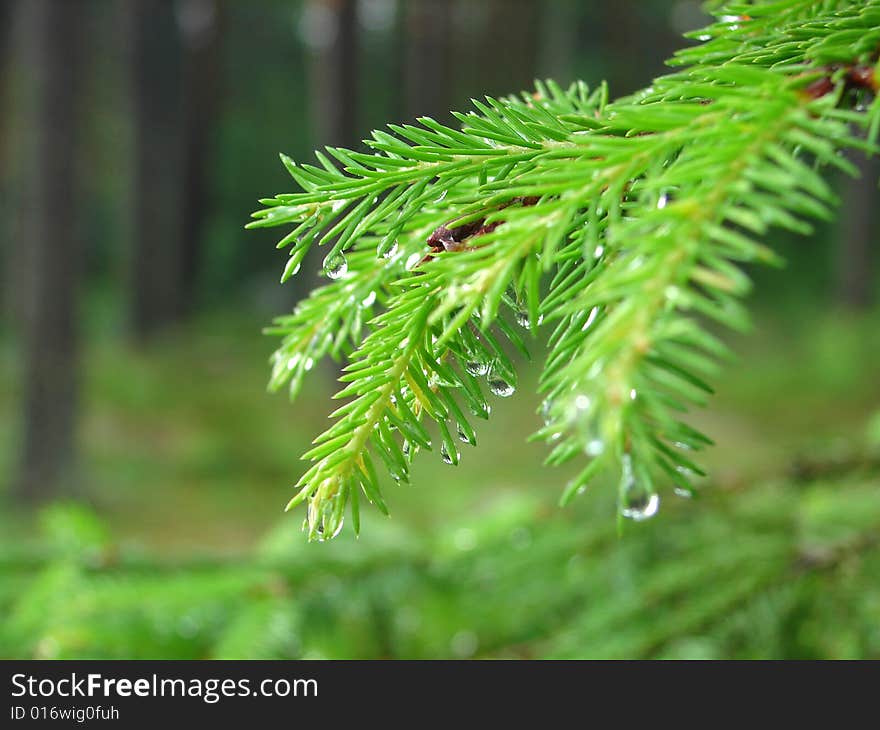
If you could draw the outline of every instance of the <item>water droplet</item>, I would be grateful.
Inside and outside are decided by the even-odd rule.
[[[541,409],[541,417],[545,425],[545,426],[549,426],[552,421],[552,416],[553,402],[549,399],[542,402]]]
[[[664,209],[668,202],[668,196],[666,192],[662,192],[658,200],[656,208],[660,209]]]
[[[655,493],[639,492],[636,494],[631,494],[625,501],[622,509],[622,513],[624,517],[638,521],[642,521],[654,516],[657,512],[659,507],[659,496]]]
[[[476,360],[466,362],[465,369],[470,375],[477,377],[486,375],[489,369],[489,365],[488,363]]]
[[[294,370],[298,365],[301,358],[299,354],[298,354],[289,358],[286,366],[288,370]]]
[[[343,253],[336,254],[325,258],[323,265],[324,271],[328,278],[335,280],[339,279],[347,273],[348,269],[348,263]]]
[[[604,451],[605,447],[604,440],[597,438],[588,440],[584,448],[585,453],[587,456],[594,457],[600,456]]]
[[[371,291],[367,296],[362,302],[362,307],[368,307],[372,306],[375,302],[377,297],[376,291]]]
[[[457,430],[457,434],[460,441],[468,444],[473,445],[471,438],[465,433],[461,425],[458,425]]]
[[[597,245],[593,252],[593,256],[596,260],[603,256],[605,249],[603,245]]]
[[[590,398],[585,395],[581,394],[575,397],[574,403],[575,407],[578,411],[584,411],[588,410],[591,404]]]
[[[488,385],[491,392],[496,395],[502,397],[510,397],[515,391],[515,387],[493,370],[488,377]]]
[[[412,270],[419,264],[423,257],[421,253],[415,253],[410,255],[405,264],[405,268],[408,272]]]
[[[675,486],[673,490],[675,495],[681,498],[687,499],[691,499],[693,496],[693,492],[689,489],[679,486]]]
[[[436,198],[435,202],[439,203],[443,201],[446,197],[449,190],[445,190]]]
[[[637,396],[637,390],[634,388],[630,390],[629,397],[632,401],[636,400]]]
[[[382,258],[387,260],[392,259],[396,256],[399,250],[399,246],[396,241],[392,246],[382,254]]]
[[[340,517],[331,534],[326,530],[327,524],[327,520],[318,525],[317,529],[318,539],[319,542],[330,540],[338,536],[343,528],[344,522],[344,517]]]
[[[441,446],[440,453],[443,462],[449,465],[453,465],[458,462],[460,455],[457,450],[453,448],[453,452],[451,453],[445,441]]]
[[[309,371],[313,368],[314,364],[314,359],[308,356],[303,363],[303,370]]]
[[[587,319],[581,329],[585,331],[590,328],[595,321],[598,315],[599,307],[593,307],[589,314]]]
[[[622,461],[621,494],[621,504],[620,508],[622,516],[635,521],[643,521],[655,515],[659,507],[659,496],[638,483],[633,472],[632,457],[628,454],[624,454]]]

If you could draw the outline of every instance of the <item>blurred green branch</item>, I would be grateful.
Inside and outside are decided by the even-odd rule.
[[[36,559],[6,560],[0,573],[0,657],[75,658],[296,658],[514,656],[617,658],[677,656],[743,658],[871,657],[880,655],[877,630],[880,512],[874,480],[855,475],[800,484],[776,480],[747,491],[713,491],[706,510],[671,509],[663,529],[643,530],[621,543],[608,520],[589,533],[571,528],[584,514],[542,515],[538,502],[525,496],[485,515],[442,527],[434,536],[407,529],[361,545],[346,537],[319,551],[297,539],[283,523],[268,536],[253,559],[169,562],[131,555],[91,528],[95,523],[79,508],[58,508],[44,526],[46,551]]]

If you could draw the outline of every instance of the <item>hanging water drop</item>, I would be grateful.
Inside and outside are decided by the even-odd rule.
[[[381,255],[383,259],[388,260],[393,259],[397,254],[399,250],[399,244],[395,241],[392,246],[383,253]]]
[[[459,457],[459,453],[455,449],[454,456],[450,451],[445,441],[441,446],[440,453],[442,459],[444,463],[448,465],[452,465],[457,462]]]
[[[466,433],[460,424],[457,427],[457,436],[461,442],[466,443],[470,445],[474,445],[472,440],[470,436]]]
[[[660,194],[656,207],[659,209],[663,209],[667,206],[668,202],[668,195],[665,191]]]
[[[598,307],[593,307],[590,312],[586,321],[582,327],[582,331],[585,331],[590,328],[595,321],[598,315]]]
[[[686,499],[691,499],[693,496],[693,492],[689,489],[679,486],[675,486],[673,490],[675,495],[681,498]]]
[[[659,496],[654,492],[646,488],[637,481],[633,471],[632,458],[630,454],[624,454],[622,461],[622,471],[620,491],[621,495],[620,511],[623,517],[637,521],[643,521],[655,515],[659,507]]]
[[[326,519],[319,524],[316,529],[317,535],[317,540],[320,542],[328,541],[338,536],[343,527],[344,521],[344,517],[340,517],[332,531],[330,533],[327,528],[330,520]]]
[[[549,426],[552,421],[552,416],[553,402],[549,399],[543,401],[541,407],[540,414],[545,426]]]
[[[659,497],[656,493],[644,491],[639,491],[631,493],[625,500],[622,512],[624,517],[638,521],[642,521],[654,516],[657,512],[659,507]]]
[[[489,364],[485,362],[477,360],[472,360],[465,363],[465,370],[471,375],[477,377],[487,375],[489,368]]]
[[[342,278],[348,272],[348,263],[343,253],[340,252],[333,255],[328,255],[323,264],[324,271],[328,278],[335,280]]]
[[[604,452],[605,446],[604,441],[599,438],[592,438],[586,442],[584,449],[586,455],[594,458],[599,456]]]
[[[419,263],[423,258],[421,253],[414,253],[407,258],[405,265],[405,270],[409,271],[413,270]]]
[[[362,302],[362,307],[368,307],[372,306],[375,302],[377,297],[376,291],[373,290],[366,296]]]
[[[490,391],[494,394],[501,397],[510,397],[515,391],[515,387],[500,376],[490,374],[488,384]]]

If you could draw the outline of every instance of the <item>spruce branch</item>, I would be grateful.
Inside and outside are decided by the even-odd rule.
[[[302,191],[264,199],[250,226],[293,226],[278,246],[291,249],[282,281],[295,274],[312,246],[325,246],[324,271],[330,280],[267,331],[284,337],[273,359],[272,388],[288,385],[293,396],[317,359],[348,357],[335,423],[316,440],[290,506],[308,502],[307,531],[316,540],[338,533],[349,504],[355,531],[359,530],[359,493],[386,512],[375,456],[394,479],[404,482],[416,451],[433,447],[426,421],[436,421],[443,461],[458,464],[457,438],[474,445],[475,432],[464,412],[486,419],[490,410],[480,380],[496,395],[507,396],[517,387],[510,347],[529,355],[521,328],[534,334],[542,323],[553,327],[541,381],[545,426],[535,435],[551,444],[548,464],[584,459],[585,467],[563,492],[563,503],[582,490],[600,471],[618,470],[620,515],[639,520],[657,512],[659,487],[670,483],[680,494],[691,494],[700,468],[693,456],[712,441],[681,420],[689,407],[705,405],[728,349],[710,329],[716,323],[743,330],[749,321],[740,300],[751,288],[740,263],[779,263],[778,257],[760,241],[772,227],[808,233],[808,218],[829,218],[836,198],[821,173],[829,167],[855,172],[840,152],[849,146],[874,151],[880,120],[876,73],[880,43],[880,1],[782,0],[731,4],[718,11],[719,22],[692,34],[703,43],[678,53],[671,64],[682,67],[638,93],[610,103],[605,85],[592,92],[581,82],[566,90],[551,82],[537,82],[535,93],[473,102],[473,111],[454,114],[461,126],[456,129],[423,117],[417,125],[390,125],[366,141],[370,154],[328,147],[313,166],[281,158]]]

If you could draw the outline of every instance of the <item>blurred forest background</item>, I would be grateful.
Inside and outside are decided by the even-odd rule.
[[[277,284],[286,256],[274,248],[278,231],[242,231],[259,197],[293,189],[277,153],[303,160],[322,144],[357,147],[370,128],[426,114],[445,121],[471,97],[506,94],[531,86],[533,78],[608,80],[614,97],[648,84],[689,31],[708,21],[695,0],[52,0],[0,0],[0,657],[334,657],[641,657],[744,658],[880,656],[880,312],[874,303],[878,287],[878,163],[854,157],[865,179],[837,179],[842,215],[805,240],[777,234],[771,242],[790,261],[786,271],[755,271],[755,332],[728,338],[740,354],[708,411],[694,416],[719,445],[706,455],[711,475],[695,501],[664,494],[659,517],[616,534],[613,485],[598,483],[566,511],[555,506],[567,475],[540,467],[544,448],[525,439],[538,425],[533,370],[524,363],[519,396],[497,404],[477,448],[455,469],[426,454],[414,472],[414,485],[389,493],[392,520],[368,514],[360,540],[346,533],[331,544],[306,544],[298,514],[282,515],[306,445],[321,428],[338,370],[328,362],[295,404],[265,392],[273,341],[260,333],[272,316],[290,309],[318,279],[319,259],[283,288]]]

